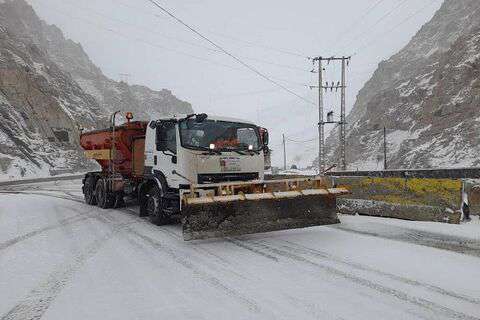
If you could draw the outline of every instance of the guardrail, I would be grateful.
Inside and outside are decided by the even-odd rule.
[[[362,171],[351,171],[329,172],[326,174],[329,176],[348,176],[352,177],[357,176],[387,178],[425,178],[448,179],[480,179],[480,168],[455,168],[451,169],[402,169],[394,170],[368,171],[370,170]]]
[[[0,187],[4,186],[8,186],[19,185],[36,183],[47,182],[57,181],[74,180],[83,178],[85,174],[78,174],[74,175],[62,176],[57,176],[41,178],[25,179],[21,180],[7,181],[0,181]]]

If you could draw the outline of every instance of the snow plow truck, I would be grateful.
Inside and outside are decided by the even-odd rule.
[[[86,203],[104,208],[121,207],[131,199],[138,202],[140,216],[148,216],[153,224],[162,225],[182,221],[184,240],[203,239],[339,223],[336,208],[336,197],[349,192],[341,188],[331,188],[328,177],[316,177],[288,179],[264,179],[265,160],[268,155],[268,131],[249,122],[230,118],[208,116],[204,114],[195,114],[167,117],[152,121],[132,121],[133,115],[127,112],[126,123],[115,125],[116,111],[111,118],[111,127],[104,129],[81,133],[80,142],[87,158],[97,160],[102,171],[86,173],[82,188]]]

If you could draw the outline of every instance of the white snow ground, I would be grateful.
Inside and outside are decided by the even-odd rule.
[[[480,223],[456,226],[432,223],[420,223],[365,217],[343,216],[341,225],[285,231],[208,241],[186,242],[182,240],[180,226],[158,227],[135,215],[135,209],[103,210],[82,204],[79,180],[6,187],[10,193],[0,194],[0,315],[3,319],[267,319],[480,319]]]

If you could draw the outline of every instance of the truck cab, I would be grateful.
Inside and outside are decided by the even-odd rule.
[[[178,216],[182,210],[182,201],[185,195],[201,196],[214,196],[219,194],[214,185],[219,183],[260,181],[264,180],[265,156],[268,151],[268,131],[260,128],[251,122],[232,118],[208,116],[204,114],[193,114],[162,118],[149,122],[146,130],[145,137],[144,181],[139,188],[140,215],[148,215],[155,224],[164,224],[169,223],[171,217]]]
[[[169,188],[175,189],[188,188],[188,184],[203,184],[233,181],[242,181],[263,180],[265,163],[264,156],[268,141],[268,134],[253,123],[237,119],[221,117],[213,117],[202,114],[197,115],[178,116],[151,121],[147,127],[145,142],[145,174],[164,178]]]

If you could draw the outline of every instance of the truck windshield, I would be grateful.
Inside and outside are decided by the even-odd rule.
[[[215,150],[223,151],[236,150],[234,151],[249,150],[258,151],[260,147],[258,128],[254,125],[224,121],[206,120],[202,122],[196,122],[193,118],[180,122],[180,132],[182,147],[200,150],[211,149],[212,144]]]

